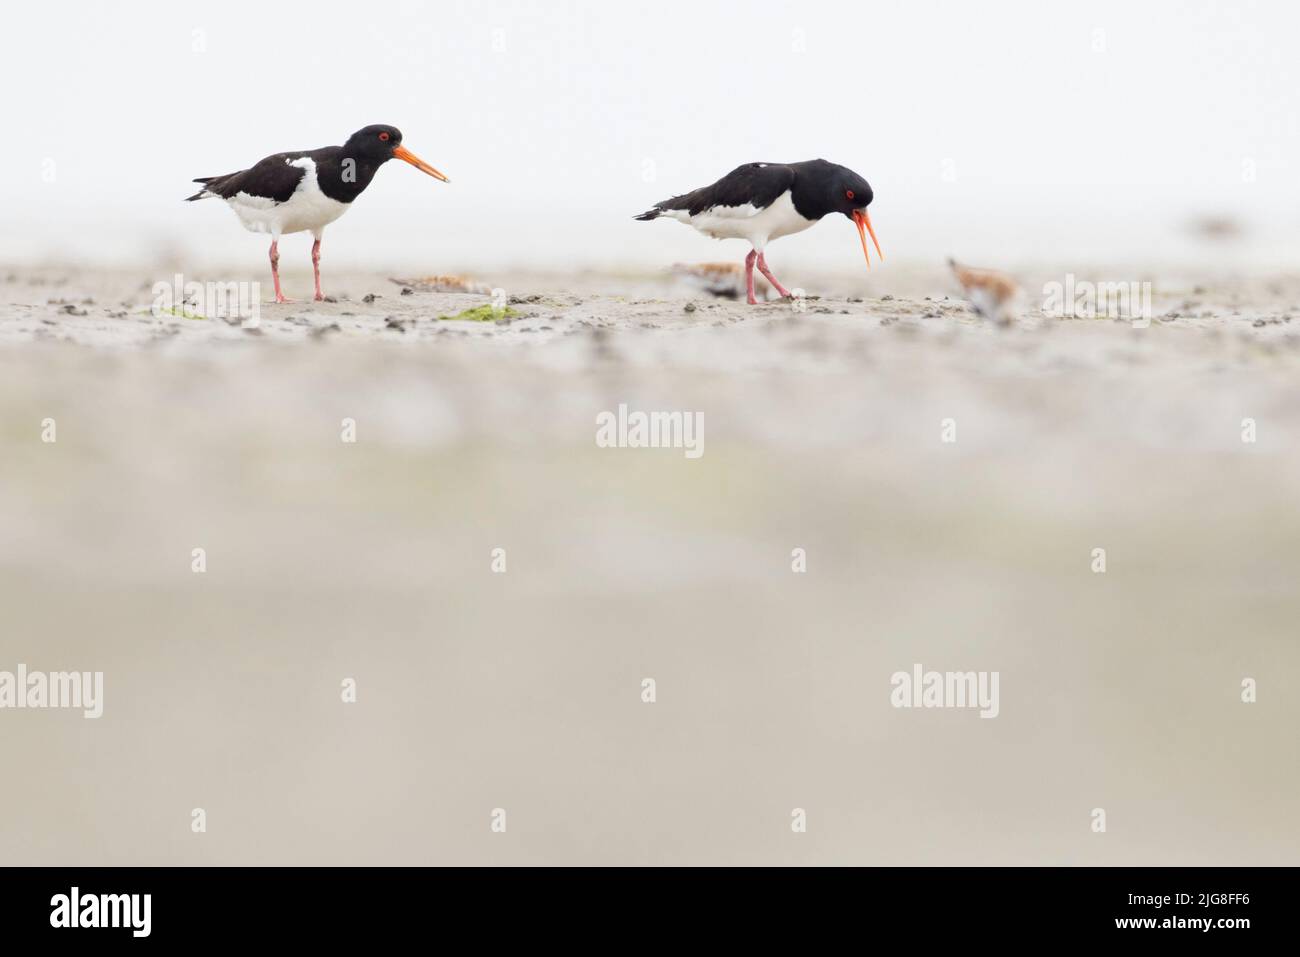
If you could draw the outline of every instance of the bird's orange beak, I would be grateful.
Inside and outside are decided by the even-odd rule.
[[[883,255],[869,217],[865,208],[852,210],[852,218],[858,229],[867,263],[870,269],[870,259],[866,239],[866,233],[870,232],[871,238],[880,259],[883,260]]]
[[[393,150],[392,157],[400,159],[412,165],[423,172],[443,182],[449,182],[448,177],[413,154],[403,146],[398,146]]]

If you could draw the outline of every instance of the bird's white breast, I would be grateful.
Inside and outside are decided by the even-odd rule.
[[[286,163],[304,168],[304,174],[293,194],[284,203],[277,203],[270,198],[253,196],[240,191],[226,201],[247,229],[257,232],[268,232],[276,236],[301,231],[310,231],[318,235],[323,228],[348,210],[349,205],[329,198],[321,191],[317,178],[315,162],[309,157],[303,157]]]
[[[794,206],[790,191],[786,191],[761,210],[750,204],[732,207],[716,206],[692,216],[685,210],[668,210],[664,213],[692,226],[703,233],[717,239],[740,238],[748,240],[759,252],[771,240],[807,229],[816,221],[803,217]]]

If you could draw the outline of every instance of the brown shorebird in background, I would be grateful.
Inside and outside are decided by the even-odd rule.
[[[679,263],[672,265],[672,274],[687,285],[714,297],[737,300],[746,295],[746,278],[743,268],[737,263],[706,262],[697,264]],[[771,298],[769,287],[764,280],[755,277],[756,298],[765,301]]]
[[[461,293],[488,295],[493,291],[491,286],[467,276],[466,275],[433,275],[407,279],[391,277],[389,281],[408,289],[417,289],[424,292]]]
[[[1009,325],[1012,319],[1013,305],[1020,288],[1014,279],[1004,273],[959,265],[954,259],[949,258],[948,262],[968,299],[978,314],[1003,326]]]

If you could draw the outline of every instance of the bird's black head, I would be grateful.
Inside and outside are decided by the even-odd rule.
[[[864,210],[873,200],[873,191],[865,179],[856,173],[844,167],[836,167],[836,171],[830,180],[830,194],[829,199],[835,211],[852,218],[855,211]]]
[[[883,257],[866,209],[874,198],[872,189],[864,178],[846,167],[820,160],[814,162],[813,178],[827,213],[838,212],[851,219],[857,226],[868,265],[870,261],[865,235],[869,232],[879,256]]]
[[[380,163],[392,158],[394,150],[401,145],[402,133],[395,127],[377,124],[368,126],[352,134],[345,144],[347,155]]]
[[[402,132],[393,126],[379,124],[368,126],[352,134],[344,145],[344,155],[377,166],[393,158],[401,159],[428,174],[444,182],[449,182],[447,177],[402,146]]]

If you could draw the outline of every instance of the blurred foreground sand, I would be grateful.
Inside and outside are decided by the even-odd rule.
[[[977,322],[939,272],[898,277],[894,294],[825,282],[807,310],[668,298],[652,277],[517,277],[508,284],[524,317],[507,324],[438,322],[484,297],[419,293],[406,297],[379,275],[336,278],[340,303],[264,307],[256,334],[216,320],[153,319],[140,275],[12,271],[0,291],[0,668],[105,671],[105,715],[96,722],[65,711],[0,711],[0,863],[388,864],[393,863],[1294,864],[1300,861],[1297,752],[1300,596],[1300,279],[1158,283],[1154,323],[1045,319],[1032,308],[1008,331]],[[919,662],[928,669],[1000,671],[1001,716],[891,708],[889,675]],[[595,447],[595,416],[618,407],[703,412],[705,454]],[[1259,681],[1259,703],[1239,702],[1242,678]],[[1108,573],[1090,572],[1092,548],[1107,548]],[[191,573],[191,548],[207,549],[208,573]],[[794,807],[808,810],[808,834],[790,833]],[[339,702],[344,677],[358,681],[358,703]],[[193,807],[207,810],[208,833],[190,833]],[[1094,807],[1107,809],[1108,833],[1090,833]],[[491,549],[506,548],[508,572],[490,572]],[[790,572],[794,547],[807,549],[808,573]],[[642,678],[657,680],[658,702],[640,702]],[[508,810],[507,834],[488,830],[496,807]],[[357,420],[357,443],[340,442],[342,418]],[[40,442],[43,418],[57,420],[58,442]],[[956,419],[957,442],[940,443],[942,419]],[[1244,417],[1257,420],[1258,442],[1241,442]]]

